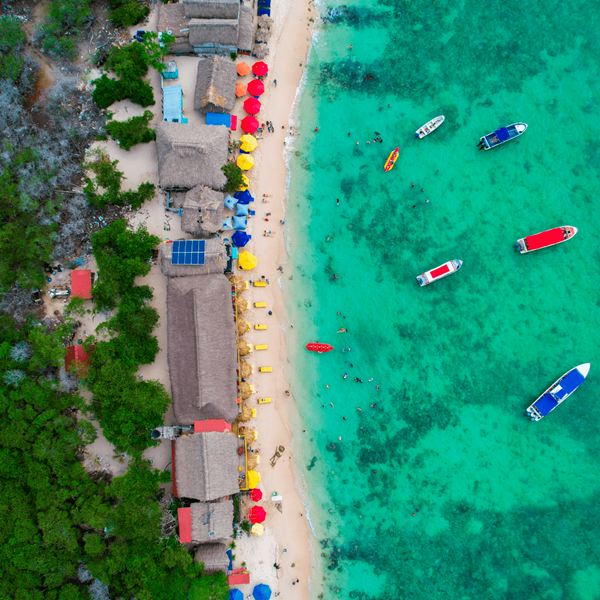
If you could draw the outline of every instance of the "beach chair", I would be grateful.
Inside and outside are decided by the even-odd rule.
[[[267,303],[265,302],[255,302],[254,305],[255,308],[265,308],[267,307]]]
[[[265,373],[270,373],[273,371],[272,367],[268,366],[261,366],[260,368],[259,366],[259,371]]]
[[[260,345],[255,345],[255,350],[259,351],[260,350],[266,350],[268,349],[268,345],[266,344],[258,344]]]
[[[259,404],[264,404],[273,402],[271,397],[266,397],[264,398],[259,398],[258,401]]]
[[[254,281],[253,284],[256,287],[266,287],[266,281]]]
[[[267,330],[267,325],[265,324],[255,324],[254,328],[256,329],[254,330]]]

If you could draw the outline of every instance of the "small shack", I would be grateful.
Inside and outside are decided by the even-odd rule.
[[[175,42],[169,47],[169,54],[186,54],[194,52],[189,41],[189,19],[186,18],[185,11],[185,5],[181,3],[164,4],[161,2],[158,9],[158,16],[157,31],[160,33],[167,33],[175,37]]]
[[[179,123],[159,122],[156,127],[156,140],[158,156],[159,183],[164,190],[188,190],[198,185],[203,185],[216,190],[224,189],[227,179],[221,168],[227,163],[228,155],[229,133],[225,128],[196,124],[183,125]]]
[[[223,274],[227,265],[227,248],[221,239],[217,238],[213,238],[205,240],[204,260],[204,264],[192,265],[172,264],[173,247],[172,243],[168,243],[161,246],[159,258],[161,270],[164,275],[171,278],[191,277],[200,275],[219,274]]]
[[[214,19],[237,19],[239,14],[240,6],[239,0],[183,0],[183,4],[186,16],[193,18]]]
[[[203,544],[196,551],[194,558],[198,563],[203,563],[205,572],[210,574],[220,571],[227,573],[229,566],[229,558],[227,554],[227,548],[224,544],[216,543],[209,543]]]
[[[216,54],[228,54],[237,52],[237,48],[239,32],[239,21],[236,19],[200,19],[192,18],[189,22],[189,41],[192,46],[194,53],[203,55]]]
[[[218,56],[214,56],[199,60],[198,65],[194,104],[194,108],[199,112],[227,113],[232,111],[235,105],[236,95],[237,71],[236,65],[231,59]]]
[[[229,499],[221,502],[193,503],[189,508],[178,508],[179,531],[180,541],[184,543],[197,542],[204,543],[227,539],[233,537],[233,501]],[[226,561],[226,569],[229,563],[227,555],[223,551]]]
[[[183,117],[183,94],[181,85],[177,84],[163,87],[163,121],[174,123],[188,123],[187,119]]]
[[[66,348],[65,359],[65,370],[68,372],[75,372],[80,379],[87,375],[91,354],[95,347],[96,346],[90,346],[90,352],[87,354],[82,345],[78,344],[79,345],[70,346]]]
[[[203,186],[196,186],[186,193],[182,207],[181,230],[197,238],[206,237],[214,234],[218,232],[222,229],[222,223],[224,207],[224,194]]]
[[[86,299],[91,299],[92,278],[92,274],[91,270],[83,269],[79,269],[71,272],[71,296]]]
[[[178,70],[176,61],[169,61],[165,63],[165,67],[161,74],[164,80],[174,80],[178,79]]]
[[[250,54],[253,45],[254,37],[254,30],[255,30],[253,18],[254,12],[248,7],[242,5],[240,12],[239,19],[238,40],[237,44],[239,54]]]

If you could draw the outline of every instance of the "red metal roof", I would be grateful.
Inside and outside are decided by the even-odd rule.
[[[242,574],[230,575],[228,578],[228,582],[230,586],[235,585],[239,585],[246,584],[250,583],[250,577],[249,573],[240,573]]]
[[[434,279],[449,272],[450,270],[447,264],[445,264],[431,271],[431,275],[432,279]]]
[[[182,543],[192,543],[192,530],[191,507],[187,508],[178,508],[179,534],[181,544]]]
[[[194,421],[194,433],[207,432],[223,432],[232,430],[232,426],[223,419],[209,419],[201,421],[198,420]]]
[[[65,371],[74,371],[84,376],[86,375],[91,353],[95,346],[91,346],[90,353],[86,353],[82,345],[77,345],[73,346],[67,347],[65,357]],[[81,369],[78,371],[77,367]]]
[[[92,285],[91,280],[91,270],[75,270],[71,272],[71,296],[77,296],[84,299],[91,299],[91,289]]]
[[[525,238],[527,246],[530,251],[553,245],[560,242],[564,241],[564,236],[561,226],[547,231],[530,236]]]

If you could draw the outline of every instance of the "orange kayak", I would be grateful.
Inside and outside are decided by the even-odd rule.
[[[384,167],[384,171],[386,172],[390,171],[393,167],[399,155],[399,147],[398,147],[393,151],[392,151],[387,160]]]
[[[310,343],[306,345],[306,348],[310,351],[321,353],[326,352],[333,350],[332,346],[328,344],[318,343]]]

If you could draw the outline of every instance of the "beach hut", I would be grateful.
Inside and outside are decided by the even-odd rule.
[[[252,48],[255,30],[254,19],[254,11],[249,7],[241,5],[239,16],[238,39],[237,45],[239,54],[249,54]]]
[[[175,3],[167,4],[159,3],[158,8],[158,14],[157,31],[160,33],[167,33],[175,37],[175,42],[169,46],[169,53],[174,54],[185,54],[192,53],[193,49],[189,41],[189,21],[186,17],[184,4],[180,3]]]
[[[227,432],[223,433],[209,432],[182,436],[173,441],[172,447],[174,490],[174,496],[181,498],[187,498],[199,500],[204,502],[216,500],[239,492],[239,468],[244,457],[238,454],[238,439],[234,434]]]
[[[75,372],[78,378],[84,378],[87,374],[90,360],[90,356],[95,347],[96,346],[90,346],[90,351],[88,354],[84,349],[82,344],[66,347],[65,358],[65,370],[68,372]]]
[[[181,543],[198,542],[202,543],[227,539],[233,536],[233,500],[225,500],[220,502],[194,503],[189,507],[178,509],[179,536]]]
[[[187,119],[183,117],[183,95],[181,86],[180,84],[163,87],[163,121],[173,123],[188,123]]]
[[[239,33],[239,21],[237,18],[233,19],[222,19],[210,18],[206,19],[196,18],[191,18],[189,22],[189,40],[195,54],[205,55],[216,54],[228,54],[237,52],[237,48]]]
[[[167,352],[169,369],[171,377],[171,392],[175,417],[179,423],[190,424],[196,420],[213,419],[223,419],[231,424],[238,414],[236,375],[237,367],[237,343],[231,303],[231,285],[223,273],[225,262],[221,268],[221,274],[170,278],[167,285]]]
[[[251,115],[255,115],[259,113],[261,109],[261,102],[256,98],[252,97],[245,100],[243,106],[244,110]]]
[[[159,251],[159,260],[162,273],[166,276],[172,278],[200,276],[198,275],[222,274],[227,264],[227,254],[225,246],[222,240],[218,238],[204,239],[205,246],[204,253],[204,264],[190,265],[172,264],[173,244],[169,243],[161,245]]]
[[[182,0],[182,4],[184,8],[186,16],[190,18],[215,19],[238,19],[240,7],[240,0]]]
[[[197,124],[184,125],[177,123],[159,122],[156,127],[156,141],[158,156],[159,183],[163,189],[188,190],[198,185],[203,185],[218,190],[224,188],[227,180],[221,168],[227,162],[229,137],[228,131],[224,128]]]
[[[174,80],[178,79],[178,72],[177,63],[174,61],[169,61],[165,63],[165,68],[161,73],[163,80]]]
[[[194,105],[195,110],[202,113],[210,112],[217,113],[230,112],[235,107],[237,74],[236,65],[230,59],[217,56],[201,59],[198,63]]]
[[[93,296],[91,295],[92,281],[92,275],[91,270],[81,269],[71,271],[71,297],[78,297],[84,299],[89,299]]]
[[[183,232],[189,233],[195,238],[205,237],[216,233],[221,230],[221,225],[223,217],[224,202],[224,194],[211,189],[205,186],[196,186],[186,193],[182,208],[181,228]]]
[[[229,559],[227,555],[227,548],[224,544],[218,543],[206,543],[199,546],[194,556],[195,561],[204,565],[204,572],[209,574],[221,571],[227,573],[229,565]]]

